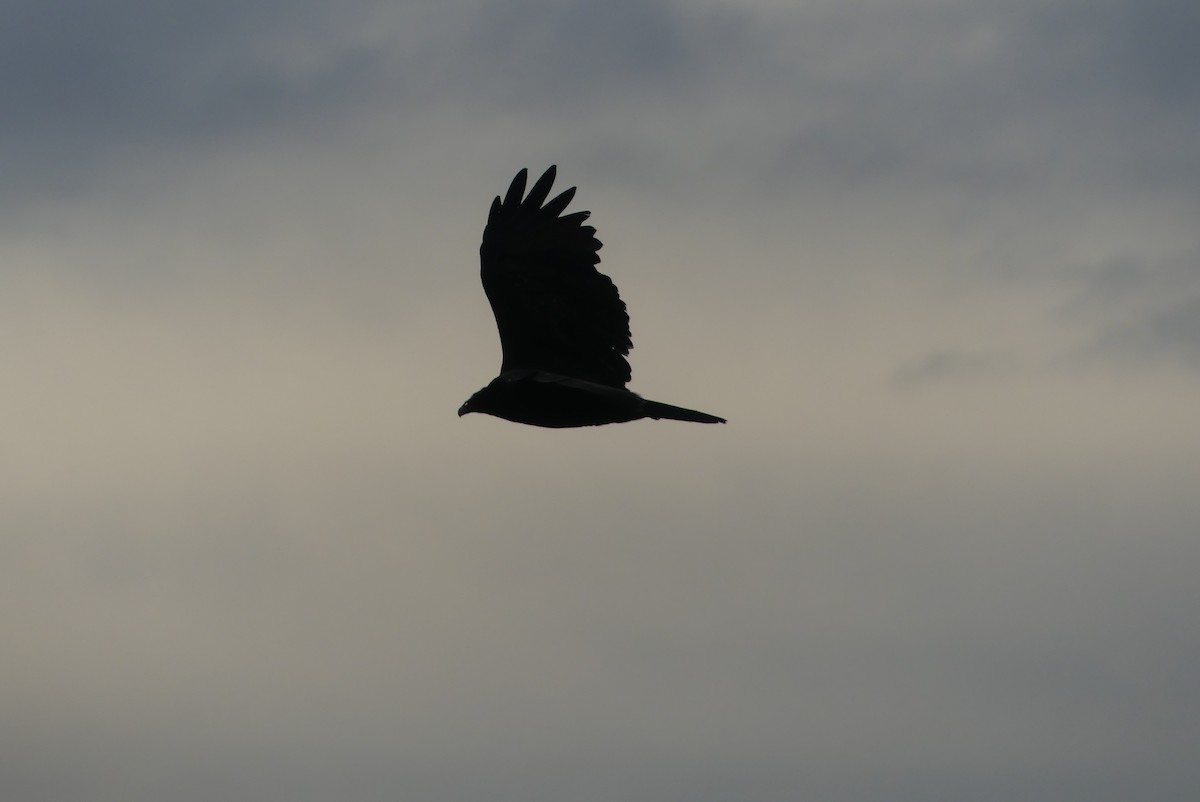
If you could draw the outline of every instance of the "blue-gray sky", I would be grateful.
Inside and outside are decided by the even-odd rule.
[[[1197,633],[1200,499],[1200,192],[1200,9],[1184,0],[916,0],[511,2],[24,2],[6,4],[0,38],[0,616],[0,798],[15,800],[696,800],[1179,800],[1200,787],[1200,637]],[[545,431],[454,411],[498,370],[499,346],[478,278],[477,249],[487,207],[519,168],[554,164],[598,229],[604,262],[632,312],[634,390],[729,417],[727,427],[644,422],[592,430]]]

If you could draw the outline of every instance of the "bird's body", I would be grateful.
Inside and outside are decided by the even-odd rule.
[[[726,422],[716,416],[645,399],[629,390],[546,372],[530,370],[515,370],[503,373],[469,399],[460,412],[482,411],[511,421],[553,428],[565,428],[631,421],[643,418],[683,420],[710,423]]]
[[[523,199],[527,171],[518,172],[503,200],[495,197],[481,244],[481,279],[496,318],[503,351],[501,374],[460,406],[459,416],[477,411],[517,422],[555,428],[590,426],[649,418],[724,424],[724,418],[648,400],[624,388],[632,375],[626,357],[632,347],[627,310],[611,280],[597,270],[599,243],[591,226],[584,226],[588,211],[559,216],[576,192],[573,187],[544,204],[556,174],[552,165]]]

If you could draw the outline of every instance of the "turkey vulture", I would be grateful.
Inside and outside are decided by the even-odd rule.
[[[632,375],[626,356],[632,347],[628,314],[613,282],[597,270],[600,246],[593,227],[582,225],[591,213],[584,211],[561,215],[576,191],[573,186],[546,203],[556,172],[552,165],[525,195],[527,172],[524,168],[515,177],[502,201],[498,195],[492,203],[480,250],[482,282],[495,316],[502,347],[501,374],[459,407],[459,416],[475,411],[522,423],[555,428],[590,426],[649,418],[725,424],[719,417],[642,398],[624,387]]]

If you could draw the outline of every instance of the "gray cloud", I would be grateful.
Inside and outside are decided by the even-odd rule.
[[[894,5],[847,21],[840,6],[820,3],[790,14],[680,9],[665,3],[547,4],[533,0],[501,6],[468,3],[394,10],[369,2],[345,3],[335,16],[318,7],[256,3],[207,5],[202,9],[132,3],[66,9],[53,4],[27,5],[6,30],[4,95],[16,103],[4,143],[26,191],[66,185],[117,149],[202,147],[249,130],[319,129],[381,111],[415,117],[447,104],[467,104],[483,115],[524,114],[534,122],[574,118],[586,125],[572,137],[578,158],[606,149],[655,167],[660,179],[707,164],[745,173],[754,185],[793,189],[796,181],[880,182],[902,177],[912,190],[960,189],[985,198],[1007,188],[1042,196],[1048,183],[1094,186],[1135,181],[1186,188],[1197,168],[1188,135],[1198,122],[1187,96],[1190,52],[1170,37],[1196,12],[1166,0],[1132,11],[1128,4],[1020,4],[998,9]]]
[[[503,64],[505,69],[494,73],[481,69],[478,77],[493,84],[517,100],[536,103],[559,102],[585,107],[612,90],[613,83],[635,80],[655,80],[664,73],[672,73],[684,67],[687,57],[679,26],[680,12],[661,0],[641,4],[624,0],[602,6],[580,2],[552,3],[545,0],[524,0],[504,6],[486,7],[471,45],[478,50],[479,61],[472,64],[480,67],[489,62]]]
[[[1178,42],[1197,12],[1181,2],[739,4],[704,10],[667,3],[286,4],[258,1],[233,4],[18,4],[2,31],[0,87],[18,111],[0,135],[6,174],[0,244],[0,635],[6,654],[0,701],[0,797],[16,799],[713,799],[1176,799],[1197,787],[1196,493],[1196,243],[1194,58]],[[600,230],[604,263],[632,308],[634,388],[729,416],[718,434],[662,424],[554,433],[453,415],[458,403],[494,372],[499,348],[474,261],[487,205],[518,168],[555,162]]]
[[[1164,359],[1178,360],[1194,368],[1200,366],[1200,294],[1181,300],[1167,303],[1129,321],[1105,325],[1082,354],[1088,357],[1110,357],[1122,364],[1137,363],[1148,365],[1156,364]]]
[[[1200,307],[1200,255],[1194,248],[1156,261],[1140,261],[1127,258],[1083,271],[1080,292],[1061,310],[1064,319],[1091,332],[1087,341],[1074,352],[1074,356],[1088,363],[1102,362],[1123,367],[1138,366],[1157,366],[1167,360],[1191,368],[1200,367],[1200,329],[1196,328]]]
[[[1013,359],[1007,355],[991,353],[970,353],[957,350],[940,350],[932,352],[897,369],[893,377],[894,381],[903,386],[911,386],[938,382],[952,379],[993,374],[1013,368]]]
[[[9,123],[0,142],[7,163],[16,165],[4,189],[5,196],[25,198],[51,192],[76,193],[114,158],[139,153],[211,152],[229,137],[264,128],[279,130],[335,119],[397,87],[382,51],[386,42],[363,33],[375,8],[369,1],[343,4],[335,14],[317,5],[255,0],[244,3],[158,3],[122,0],[115,3],[76,2],[18,3],[0,36],[5,60],[0,93],[7,100]],[[415,8],[401,22],[421,19],[421,9]]]
[[[563,4],[528,2],[505,5],[464,3],[396,8],[368,1],[343,4],[335,14],[318,5],[280,4],[271,0],[194,6],[131,1],[116,3],[21,3],[1,35],[6,61],[0,92],[7,100],[10,122],[0,143],[8,163],[19,165],[6,182],[5,194],[22,198],[53,190],[72,190],[114,156],[131,151],[210,149],[224,140],[257,131],[309,127],[318,132],[376,110],[416,117],[444,104],[468,103],[485,113],[520,109],[525,113],[586,111],[639,84],[684,80],[710,42],[685,40],[681,15],[665,3]]]

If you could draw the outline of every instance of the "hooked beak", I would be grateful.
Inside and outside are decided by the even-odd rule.
[[[471,411],[469,407],[469,402],[464,402],[458,410],[458,416],[461,417]]]

